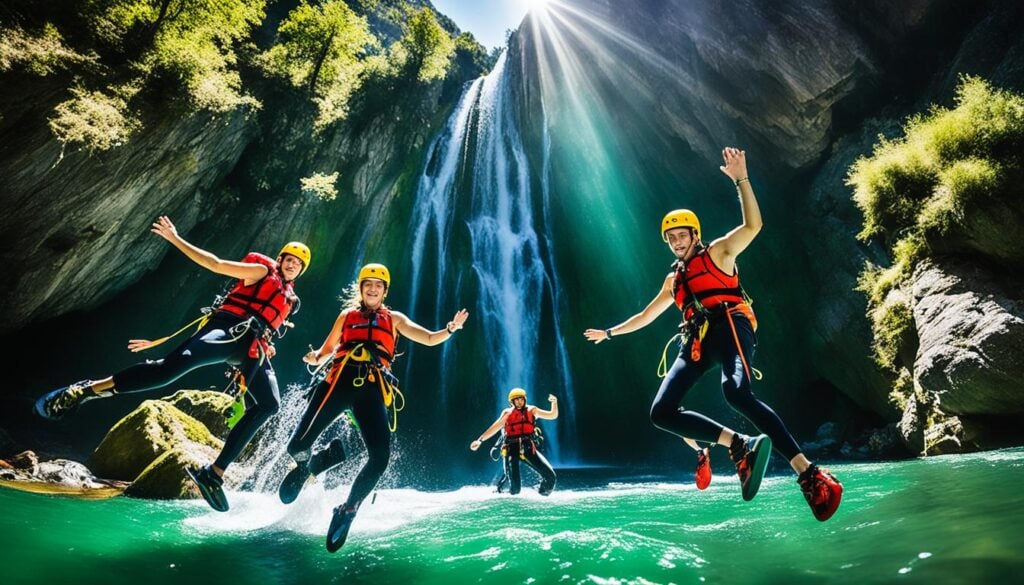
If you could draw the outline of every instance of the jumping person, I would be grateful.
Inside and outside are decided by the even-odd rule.
[[[598,343],[638,330],[650,324],[674,303],[683,311],[684,340],[677,358],[665,377],[651,408],[650,417],[655,426],[681,437],[726,446],[739,474],[744,500],[752,500],[759,488],[773,445],[788,461],[798,476],[798,483],[816,518],[823,521],[831,517],[839,506],[843,488],[833,475],[808,460],[777,414],[751,392],[751,361],[756,343],[756,319],[740,285],[736,262],[737,256],[747,248],[762,227],[761,215],[747,173],[745,152],[731,147],[723,150],[724,165],[719,169],[732,179],[738,191],[743,222],[724,236],[704,246],[699,221],[692,211],[682,209],[669,212],[662,221],[661,235],[676,259],[658,294],[643,311],[608,329],[588,329],[583,333],[588,340]],[[736,432],[699,413],[681,408],[681,402],[700,377],[716,364],[720,364],[723,390],[726,401],[766,434],[750,437]]]
[[[527,394],[522,388],[513,388],[508,395],[509,408],[504,409],[496,421],[476,440],[470,444],[470,449],[476,451],[482,443],[490,438],[500,430],[504,429],[504,440],[502,448],[505,475],[510,483],[509,494],[516,495],[521,491],[520,460],[525,461],[542,479],[538,492],[547,497],[555,487],[556,475],[550,464],[537,448],[534,431],[536,419],[555,420],[558,416],[557,398],[549,394],[550,410],[541,410],[536,406],[527,404]]]
[[[390,454],[390,432],[395,430],[397,412],[403,399],[390,368],[395,355],[396,341],[401,334],[417,343],[432,346],[445,342],[465,323],[469,313],[464,309],[458,311],[444,329],[432,332],[417,324],[400,312],[392,310],[384,304],[391,282],[389,270],[382,264],[366,264],[360,271],[346,303],[321,347],[308,353],[303,359],[307,364],[318,365],[330,358],[333,362],[326,378],[312,390],[308,406],[287,446],[287,451],[297,464],[285,477],[279,489],[280,500],[287,504],[295,500],[308,479],[333,467],[345,459],[340,440],[332,441],[326,449],[313,455],[312,448],[320,434],[346,410],[350,409],[367,448],[368,460],[354,481],[346,502],[334,509],[326,541],[326,548],[333,553],[344,544],[360,504],[373,489],[388,465]]]
[[[190,259],[212,272],[238,279],[235,284],[194,334],[162,359],[140,363],[98,381],[84,380],[48,393],[36,401],[34,410],[38,415],[50,420],[60,419],[84,403],[95,399],[162,388],[197,368],[224,363],[237,367],[247,382],[246,411],[227,436],[221,453],[213,464],[187,471],[210,506],[219,511],[227,511],[229,506],[221,487],[224,470],[235,460],[259,428],[278,410],[280,401],[277,380],[270,361],[276,351],[270,340],[298,306],[299,300],[293,289],[293,281],[309,267],[311,250],[303,243],[290,242],[282,248],[276,260],[252,251],[240,261],[223,260],[183,239],[167,216],[161,216],[150,230],[169,242]],[[134,353],[161,343],[133,338],[127,347]]]

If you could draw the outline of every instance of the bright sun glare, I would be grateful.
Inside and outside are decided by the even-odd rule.
[[[524,0],[528,11],[537,11],[544,10],[549,2],[549,0]]]

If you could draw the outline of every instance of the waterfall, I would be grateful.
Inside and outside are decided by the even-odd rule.
[[[543,169],[531,168],[517,121],[506,53],[501,55],[491,73],[468,87],[441,135],[430,145],[424,170],[419,180],[411,226],[413,265],[411,311],[417,311],[418,291],[424,288],[434,294],[433,319],[447,319],[444,290],[452,285],[444,250],[459,217],[468,230],[476,289],[471,326],[482,328],[490,376],[483,387],[494,393],[496,410],[504,406],[508,389],[518,386],[528,389],[531,403],[546,409],[549,391],[560,397],[560,419],[548,427],[549,452],[554,460],[568,456],[568,450],[559,448],[558,435],[572,437],[574,404],[567,353],[557,318],[543,323],[541,317],[542,300],[548,299],[556,316],[563,300],[554,268],[548,212],[548,140],[545,128]],[[557,364],[558,374],[542,375],[539,368],[542,335],[554,342],[552,363]],[[443,372],[458,361],[458,344],[445,345]],[[426,274],[427,251],[437,260],[431,274]],[[535,206],[541,206],[542,232],[538,233]],[[440,399],[447,399],[446,380],[441,379]],[[534,197],[533,183],[541,185],[541,198]],[[542,252],[542,238],[548,252]]]

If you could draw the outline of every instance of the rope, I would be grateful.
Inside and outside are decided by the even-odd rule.
[[[663,378],[668,374],[667,355],[668,347],[678,338],[682,338],[684,333],[680,332],[672,336],[665,345],[657,370],[657,375],[659,378]]]
[[[139,350],[140,351],[144,351],[160,345],[182,333],[193,325],[198,323],[197,331],[201,329],[206,323],[209,320],[211,313],[204,313],[204,314],[179,329],[173,333],[164,337],[151,341],[148,346]]]

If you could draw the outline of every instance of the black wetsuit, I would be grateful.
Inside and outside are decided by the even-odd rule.
[[[280,399],[276,376],[269,359],[249,358],[250,346],[264,328],[255,323],[243,335],[238,334],[248,319],[224,312],[216,312],[202,328],[163,358],[139,363],[113,375],[114,390],[118,394],[141,392],[165,386],[198,368],[225,363],[238,367],[245,377],[248,387],[245,414],[230,431],[223,448],[214,464],[221,469],[227,468],[240,454],[259,428],[279,409]]]
[[[368,453],[368,459],[353,483],[345,506],[351,508],[356,508],[374,488],[387,467],[390,456],[390,433],[387,413],[379,383],[366,381],[361,386],[355,387],[352,382],[357,378],[366,378],[370,368],[366,363],[349,362],[339,373],[332,390],[329,381],[323,381],[316,386],[311,394],[309,404],[287,446],[288,453],[299,463],[309,462],[312,457],[311,449],[321,433],[348,409],[352,411]],[[381,370],[374,368],[374,376],[380,375]],[[319,473],[329,468],[315,470]]]
[[[556,481],[556,474],[550,464],[538,449],[532,435],[526,435],[513,438],[506,437],[503,446],[504,471],[509,483],[509,493],[516,496],[521,490],[520,460],[525,461],[541,478],[541,484],[538,491],[543,495],[549,495],[554,488]]]
[[[742,349],[746,364],[750,364],[756,348],[756,338],[752,325],[746,316],[736,311],[731,315],[739,343],[739,348],[724,310],[712,310],[708,330],[702,342],[701,358],[696,362],[691,359],[692,334],[663,380],[649,414],[654,425],[676,435],[715,444],[724,426],[699,413],[681,408],[680,403],[699,378],[716,364],[720,364],[723,393],[728,404],[747,418],[762,432],[770,437],[775,449],[789,460],[802,451],[778,415],[751,392],[751,381],[739,353]]]

